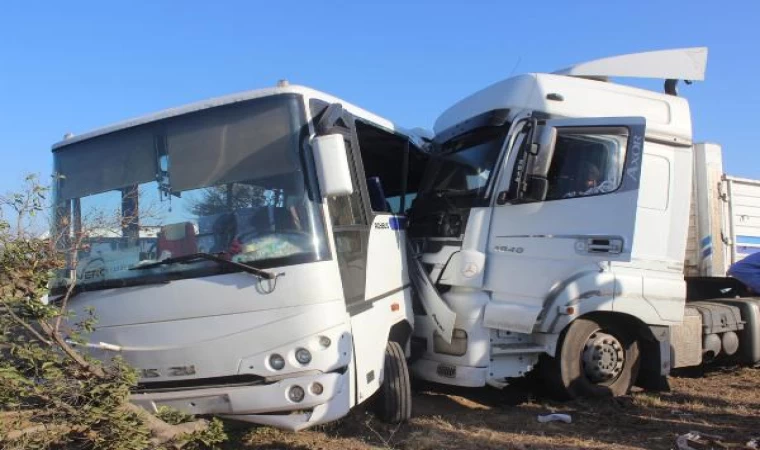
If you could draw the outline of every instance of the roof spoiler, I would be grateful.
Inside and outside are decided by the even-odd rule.
[[[676,85],[679,79],[687,82],[704,80],[706,68],[708,51],[707,47],[686,48],[645,52],[615,56],[582,63],[554,72],[556,74],[588,78],[606,81],[610,77],[627,77],[665,79],[665,92],[677,96]]]

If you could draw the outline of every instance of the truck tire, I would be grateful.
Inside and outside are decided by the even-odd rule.
[[[584,318],[580,318],[574,321],[567,329],[562,339],[555,358],[546,357],[541,365],[542,377],[548,385],[549,389],[554,396],[563,399],[570,399],[582,397],[614,397],[627,394],[634,383],[638,374],[640,357],[638,341],[632,333],[627,332],[622,326]]]
[[[385,357],[384,378],[380,390],[380,396],[377,403],[379,416],[384,422],[395,424],[408,420],[411,416],[411,387],[408,367],[403,349],[397,342],[389,341],[386,348]]]

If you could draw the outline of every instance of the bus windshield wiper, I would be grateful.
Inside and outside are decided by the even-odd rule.
[[[170,280],[141,279],[123,278],[105,280],[83,284],[76,284],[70,293],[67,294],[69,286],[63,286],[52,289],[50,295],[56,295],[57,297],[48,299],[49,304],[60,305],[65,297],[69,295],[68,300],[70,300],[74,297],[83,292],[95,291],[100,290],[150,285],[157,285],[170,284]]]
[[[177,263],[189,263],[202,260],[206,260],[215,262],[221,265],[237,269],[254,275],[260,278],[271,280],[277,278],[278,274],[267,271],[245,264],[225,259],[215,254],[201,252],[175,257],[167,258],[160,261],[145,264],[130,268],[129,270],[142,270],[151,269],[159,266]]]

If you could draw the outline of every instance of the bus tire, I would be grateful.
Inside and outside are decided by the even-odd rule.
[[[542,361],[541,372],[551,394],[556,397],[562,399],[605,397],[615,397],[627,394],[635,382],[639,371],[640,354],[638,342],[634,334],[627,332],[623,326],[587,318],[580,318],[571,323],[565,333],[555,358],[547,357]]]
[[[380,390],[380,396],[378,403],[379,415],[382,420],[388,423],[397,424],[408,420],[411,416],[411,405],[412,399],[409,372],[404,352],[402,348],[397,342],[389,341],[386,348],[385,355],[384,378]]]

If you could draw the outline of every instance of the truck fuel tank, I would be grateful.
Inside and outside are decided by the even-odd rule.
[[[744,323],[743,329],[736,331],[739,343],[737,356],[742,363],[754,365],[760,364],[760,298],[756,297],[742,297],[744,298],[726,299],[717,299],[712,301],[724,304],[737,309],[741,313],[741,318]]]
[[[736,333],[744,329],[744,322],[739,308],[721,301],[723,300],[714,299],[710,301],[699,301],[687,303],[686,309],[698,312],[702,320],[702,353],[705,360],[709,360],[721,355],[732,356],[738,351],[740,341]]]

